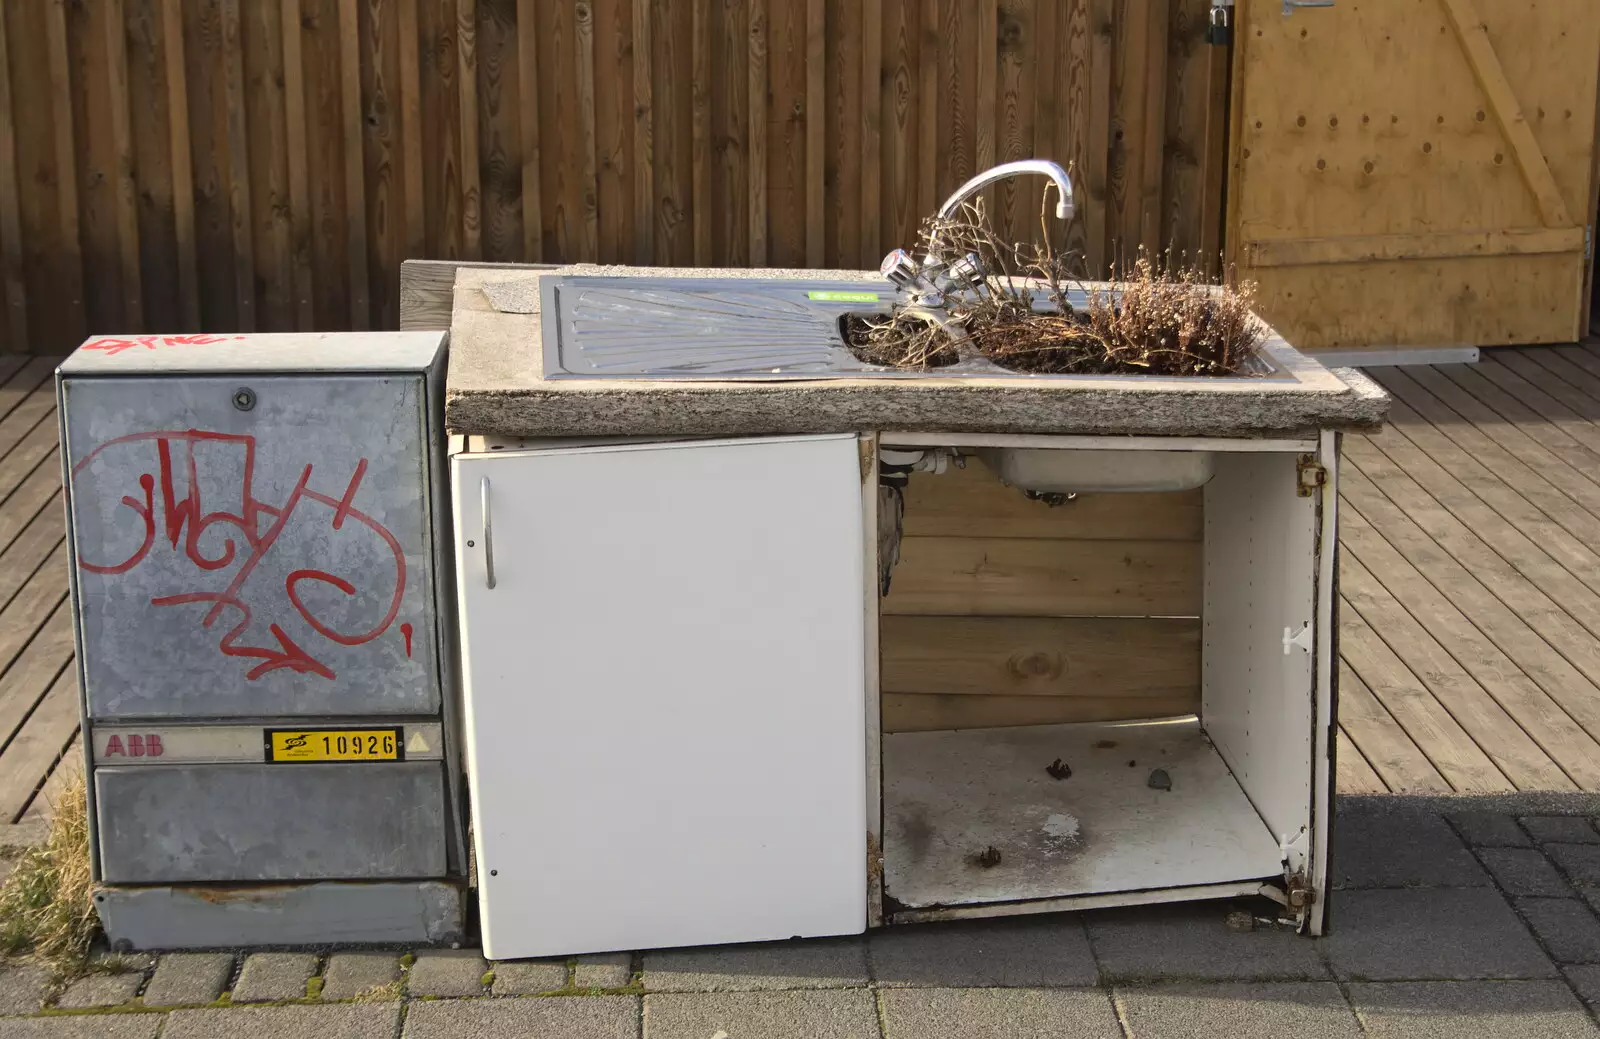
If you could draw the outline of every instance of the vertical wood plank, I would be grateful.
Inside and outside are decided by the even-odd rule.
[[[1142,232],[1141,192],[1144,168],[1146,100],[1149,86],[1143,74],[1143,59],[1147,52],[1152,14],[1149,0],[1118,0],[1116,11],[1115,48],[1111,102],[1111,140],[1107,176],[1109,219],[1112,236],[1112,261],[1121,269],[1137,261]]]
[[[999,24],[998,0],[977,0],[976,24],[973,43],[976,61],[975,103],[974,110],[974,157],[973,174],[995,166],[998,70]],[[991,186],[982,191],[986,209],[999,229],[1007,226],[996,206],[996,190]],[[1013,183],[1007,190],[1015,192]]]
[[[167,90],[166,101],[167,108],[177,263],[178,294],[184,331],[197,331],[202,326],[197,264],[193,172],[190,138],[190,119],[181,0],[162,0],[161,21]]]
[[[913,0],[911,6],[922,13],[919,49],[920,79],[917,100],[919,123],[916,148],[911,154],[911,160],[919,171],[915,211],[917,223],[934,213],[939,204],[938,189],[940,167],[939,148],[940,103],[939,76],[940,42],[939,17],[941,3],[954,0]]]
[[[712,261],[712,217],[709,179],[710,173],[709,144],[708,140],[710,113],[710,58],[712,38],[710,22],[710,0],[692,0],[691,33],[692,37],[690,102],[691,106],[691,209],[694,261],[697,266],[709,266]]]
[[[890,48],[888,69],[883,73],[882,90],[884,117],[884,165],[880,230],[886,251],[895,247],[912,245],[920,212],[920,169],[915,165],[916,139],[920,135],[919,121],[921,22],[915,0],[884,0],[887,10],[885,29]]]
[[[794,0],[768,4],[769,108],[767,113],[768,157],[766,170],[768,211],[768,259],[775,267],[803,267],[806,263],[806,137],[804,124],[807,86],[805,72],[806,28],[806,6]]]
[[[749,127],[748,131],[749,227],[749,263],[751,267],[764,267],[768,265],[767,145],[767,124],[769,101],[767,62],[768,49],[766,0],[749,0],[749,38],[747,64]]]
[[[129,94],[125,32],[125,14],[122,0],[105,0],[103,15],[107,68],[109,124],[114,162],[113,206],[115,215],[121,278],[123,327],[129,332],[144,331],[144,316],[133,148],[130,127]]]
[[[0,9],[0,277],[3,281],[6,318],[4,326],[6,337],[0,347],[6,352],[26,352],[29,347],[26,286],[23,278],[22,227],[17,178],[16,120],[13,103],[7,27],[4,9]]]
[[[1109,158],[1112,112],[1112,63],[1114,35],[1111,0],[1088,0],[1090,29],[1089,64],[1089,92],[1087,98],[1087,132],[1084,144],[1086,179],[1089,186],[1089,200],[1086,230],[1088,245],[1087,264],[1090,275],[1101,277],[1108,275],[1112,258],[1109,239],[1111,223],[1110,213]]]
[[[289,199],[281,9],[283,0],[258,0],[240,5],[240,29],[243,59],[243,125],[249,144],[249,160],[245,168],[250,188],[249,222],[255,251],[256,327],[258,331],[283,332],[294,328],[292,244]]]
[[[861,94],[862,102],[861,125],[861,247],[857,254],[857,263],[867,270],[875,266],[880,255],[887,250],[883,243],[883,226],[881,218],[883,61],[882,48],[883,14],[880,0],[861,0],[862,42]]]
[[[80,235],[73,135],[74,122],[71,92],[71,79],[64,0],[48,0],[46,11],[46,46],[48,57],[51,119],[53,125],[60,256],[57,260],[67,311],[59,318],[64,338],[76,342],[85,338],[83,258]]]
[[[402,85],[407,57],[402,53],[394,0],[359,0],[354,104],[338,102],[333,106],[343,120],[353,110],[359,130],[360,150],[353,156],[361,194],[347,205],[365,221],[365,277],[360,287],[366,298],[364,322],[370,327],[394,327],[400,316],[399,279],[410,232],[403,224],[408,204],[403,198],[404,158]],[[435,88],[418,93],[425,114],[421,147],[428,168],[440,170],[437,208],[423,204],[422,254],[427,255],[430,213],[439,213],[439,223],[454,229],[440,238],[450,257],[459,257],[458,100],[454,84],[456,73],[454,0],[435,0],[418,8],[420,36],[422,11],[430,15],[428,42],[420,49],[427,59],[418,81]],[[341,56],[330,63],[340,73],[340,94],[345,93],[344,74],[351,64]],[[430,118],[440,137],[432,142],[427,136]],[[424,199],[431,185],[423,180]]]
[[[745,0],[721,0],[718,30],[714,32],[711,65],[711,96],[714,168],[710,179],[713,197],[727,204],[712,204],[713,252],[717,265],[742,266],[749,264],[749,216],[750,168],[748,163],[749,103],[748,49],[749,13]]]
[[[669,0],[655,0],[652,16],[652,68],[654,188],[652,198],[654,227],[655,262],[662,265],[687,265],[693,262],[692,191],[692,40],[692,11],[689,5]]]
[[[1029,0],[1002,0],[997,11],[998,109],[991,121],[995,126],[992,148],[985,163],[980,147],[979,169],[998,162],[1008,162],[1039,156],[1034,146],[1034,98],[1039,92],[1035,78],[1038,57],[1035,51],[1034,4]],[[1043,183],[1019,183],[1014,178],[999,185],[995,224],[1012,241],[1040,242],[1041,229],[1036,218],[1038,194],[1045,189]],[[980,129],[985,122],[980,112]]]
[[[540,162],[541,158],[537,20],[536,7],[538,0],[517,0],[519,118],[521,154],[521,189],[523,262],[542,262],[544,257]]]
[[[1154,261],[1160,262],[1163,248],[1161,221],[1166,113],[1169,16],[1168,8],[1171,0],[1152,5],[1141,77],[1145,83],[1145,109],[1143,115],[1142,166],[1139,171],[1139,241],[1141,249]]]
[[[939,91],[933,98],[938,110],[937,123],[939,130],[934,149],[937,180],[934,202],[928,208],[929,213],[974,174],[975,155],[978,47],[972,39],[976,30],[977,6],[988,0],[941,0],[942,25],[937,36],[940,42],[938,68],[940,76]],[[992,191],[984,194],[986,205],[992,205]],[[986,46],[994,47],[991,39]]]
[[[825,147],[826,115],[825,58],[826,0],[807,0],[805,35],[805,237],[806,264],[814,269],[824,266],[826,225],[825,200]]]
[[[1162,246],[1172,250],[1176,261],[1215,275],[1218,263],[1222,182],[1227,48],[1205,43],[1210,7],[1209,0],[1176,0],[1172,6],[1169,40],[1170,59],[1167,76],[1166,133],[1162,195]]]
[[[422,59],[419,50],[417,0],[395,0],[397,37],[400,56],[398,86],[399,93],[402,209],[404,226],[401,233],[406,258],[422,258],[426,251],[426,226],[423,150],[422,96],[418,68]]]
[[[476,40],[477,36],[477,0],[456,0],[456,41],[458,102],[460,107],[459,168],[461,199],[461,227],[462,258],[469,260],[481,260],[481,175],[478,144],[478,91]]]
[[[1095,27],[1092,16],[1092,0],[1069,0],[1057,33],[1065,53],[1064,67],[1056,77],[1062,91],[1058,117],[1049,124],[1054,135],[1057,153],[1068,165],[1074,187],[1076,211],[1065,236],[1066,250],[1081,256],[1086,274],[1098,271],[1099,255],[1093,244],[1095,237],[1091,230],[1090,213],[1097,207],[1090,154],[1090,108],[1094,85]]]
[[[304,63],[302,51],[301,0],[281,0],[281,20],[287,165],[288,169],[291,287],[297,331],[311,331],[313,326],[312,280],[309,183]]]
[[[869,219],[861,210],[862,149],[864,96],[859,5],[852,0],[826,0],[825,69],[826,91],[824,195],[825,234],[824,267],[853,267],[859,263],[865,226]]]
[[[350,289],[344,170],[344,132],[341,101],[340,46],[337,0],[299,0],[301,19],[300,51],[304,81],[306,136],[310,281],[313,330],[348,328],[350,311],[348,295]]]
[[[521,207],[520,126],[515,0],[479,0],[476,48],[478,72],[478,147],[480,174],[481,256],[488,261],[515,262],[523,255],[523,227]]]
[[[575,6],[575,29],[578,117],[581,141],[580,200],[579,208],[580,226],[577,260],[594,263],[599,257],[598,234],[598,196],[596,164],[596,114],[594,62],[595,42],[593,4],[588,0],[580,0]]]
[[[356,0],[340,0],[338,26],[340,45],[340,98],[344,132],[344,174],[346,205],[350,327],[356,331],[370,328],[371,318],[369,295],[367,219],[361,101],[360,33]]]
[[[652,49],[651,0],[633,0],[634,156],[634,263],[649,266],[654,260],[654,225],[656,216],[654,202],[654,179]]]
[[[185,65],[189,98],[191,159],[194,181],[196,268],[201,330],[238,330],[236,280],[231,206],[228,188],[229,154],[222,63],[223,12],[220,0],[178,3],[183,15],[183,34],[186,40]]]
[[[594,0],[595,62],[601,73],[595,77],[597,155],[596,186],[597,231],[599,260],[605,263],[627,263],[633,256],[633,86],[633,41],[631,21],[631,0]]]
[[[538,6],[539,71],[540,77],[541,185],[546,195],[542,206],[546,222],[544,229],[547,256],[557,262],[572,262],[578,255],[582,209],[578,126],[572,117],[576,104],[576,59],[574,11],[570,3],[543,3]]]
[[[162,51],[160,0],[124,0],[124,43],[128,80],[127,109],[135,191],[134,200],[144,328],[165,331],[179,331],[182,321],[175,276],[178,265],[174,230],[170,141],[167,117],[165,72],[167,63]]]
[[[1044,1],[1034,4],[1034,38],[1031,44],[1030,63],[1034,86],[1033,153],[1056,161],[1067,168],[1074,188],[1075,215],[1066,225],[1049,215],[1041,232],[1053,253],[1070,252],[1074,227],[1080,235],[1079,252],[1074,260],[1075,268],[1082,270],[1081,231],[1083,226],[1082,169],[1073,167],[1072,136],[1063,125],[1069,71],[1063,52],[1065,48],[1067,5]]]
[[[229,206],[234,262],[238,329],[243,332],[256,331],[255,260],[249,168],[250,153],[243,82],[243,58],[239,0],[222,0],[222,55],[224,79],[224,96],[228,153]]]

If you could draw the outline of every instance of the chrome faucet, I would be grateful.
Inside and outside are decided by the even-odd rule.
[[[1070,220],[1074,213],[1073,190],[1069,175],[1059,164],[1049,160],[1029,159],[1002,164],[975,176],[965,183],[945,201],[938,211],[938,218],[945,219],[951,217],[960,205],[987,185],[1017,174],[1033,173],[1049,177],[1057,186],[1060,193],[1055,215],[1062,220]]]
[[[904,248],[893,250],[883,260],[879,270],[890,282],[911,292],[915,303],[920,307],[941,307],[945,293],[949,288],[973,286],[982,279],[983,273],[976,256],[971,255],[947,266],[935,256],[938,239],[937,229],[930,241],[929,252],[919,265]],[[940,220],[948,219],[970,198],[987,185],[1017,174],[1037,174],[1049,177],[1058,188],[1057,219],[1070,220],[1074,212],[1073,188],[1068,172],[1052,160],[1028,159],[1001,164],[971,178],[943,203],[936,214]]]

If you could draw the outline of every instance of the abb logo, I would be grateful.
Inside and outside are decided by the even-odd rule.
[[[152,733],[147,735],[127,734],[125,742],[123,736],[115,734],[109,735],[104,754],[107,758],[120,755],[131,757],[161,757],[164,751],[160,735]]]

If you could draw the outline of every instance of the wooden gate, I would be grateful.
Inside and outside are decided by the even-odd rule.
[[[1235,46],[1227,250],[1241,277],[1259,283],[1261,311],[1295,344],[1308,349],[1560,342],[1577,340],[1584,320],[1589,232],[1594,213],[1597,74],[1600,70],[1600,4],[1585,0],[1339,0],[1329,9],[1285,4],[1279,0],[1239,0]]]

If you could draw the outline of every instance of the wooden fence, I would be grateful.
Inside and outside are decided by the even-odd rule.
[[[395,327],[403,258],[813,267],[874,265],[887,247],[911,243],[918,220],[958,183],[994,162],[1037,155],[1075,164],[1080,216],[1055,235],[1096,267],[1139,246],[1215,254],[1222,195],[1226,52],[1202,42],[1209,0],[5,0],[0,5],[0,350],[64,351],[89,332],[226,331]],[[996,190],[997,216],[1019,238],[1037,235],[1041,181]]]

